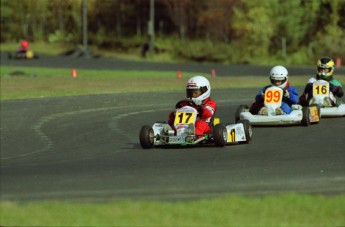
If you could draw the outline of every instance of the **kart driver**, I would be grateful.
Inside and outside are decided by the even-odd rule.
[[[21,43],[21,46],[17,49],[17,53],[26,53],[28,50],[29,46],[29,42],[27,40],[23,40]]]
[[[277,116],[278,115],[291,114],[292,110],[291,106],[298,103],[298,92],[296,88],[289,86],[288,76],[288,72],[286,68],[282,66],[276,66],[271,69],[270,74],[270,79],[271,85],[266,86],[262,89],[260,91],[255,97],[255,102],[251,105],[250,110],[251,114],[268,115],[267,107],[264,106],[264,101],[265,93],[266,89],[272,86],[276,86],[282,88],[284,93],[283,94],[283,98],[281,107],[276,108],[275,112]]]
[[[195,124],[195,134],[200,138],[201,136],[210,132],[210,128],[209,123],[216,110],[216,102],[210,98],[211,91],[211,87],[208,79],[202,76],[195,76],[190,78],[187,82],[186,90],[187,98],[192,100],[197,106],[198,115]],[[168,123],[173,129],[174,127],[175,111],[169,114]]]
[[[331,58],[327,57],[323,57],[317,61],[317,71],[316,78],[313,77],[309,79],[304,90],[303,94],[299,97],[299,101],[302,106],[309,106],[311,100],[313,95],[312,96],[313,90],[313,83],[317,80],[324,80],[329,82],[330,86],[330,96],[329,98],[325,98],[324,102],[324,106],[338,106],[342,103],[341,98],[344,94],[341,83],[333,77],[334,67],[334,62]]]

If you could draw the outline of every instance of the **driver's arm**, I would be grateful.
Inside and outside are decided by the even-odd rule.
[[[344,93],[341,86],[337,86],[331,83],[330,84],[330,89],[332,93],[336,96],[340,98],[341,97],[345,94]]]
[[[214,102],[210,102],[212,103],[208,103],[203,106],[201,116],[203,118],[208,118],[213,116],[215,112],[216,108],[216,103]]]

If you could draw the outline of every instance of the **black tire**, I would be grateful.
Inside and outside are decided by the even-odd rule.
[[[241,143],[248,144],[252,138],[252,134],[253,134],[252,130],[252,126],[250,122],[248,120],[244,119],[240,120],[236,123],[242,123],[244,127],[245,133],[245,135],[247,140],[243,142],[239,142]]]
[[[227,132],[226,127],[225,127],[221,124],[217,124],[214,128],[214,134],[213,134],[215,145],[218,147],[224,147],[226,145],[227,141]]]
[[[310,116],[310,111],[309,107],[303,107],[302,110],[302,114],[303,114],[301,123],[302,123],[303,126],[309,126],[310,124],[310,119],[309,114]]]
[[[147,149],[151,148],[153,146],[154,140],[154,132],[152,128],[152,127],[145,125],[146,126],[142,126],[139,137],[142,148]]]
[[[244,109],[248,109],[250,108],[246,105],[240,105],[237,109],[235,113],[235,122],[237,123],[240,119],[240,114],[246,110]]]

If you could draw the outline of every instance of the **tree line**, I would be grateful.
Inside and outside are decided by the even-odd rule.
[[[148,35],[150,15],[150,3],[154,2],[154,33],[158,44],[160,40],[169,39],[174,41],[173,48],[178,55],[196,59],[215,55],[214,59],[205,59],[217,62],[217,57],[221,59],[229,59],[233,62],[244,63],[253,61],[251,59],[293,56],[296,61],[323,55],[342,58],[345,63],[345,0],[153,0],[87,0],[87,15],[88,43],[103,48],[110,48],[121,47],[125,50],[131,46],[138,46],[148,39]],[[78,44],[82,42],[82,10],[83,0],[1,0],[1,42],[18,41],[25,38],[31,41],[61,42]],[[196,56],[195,52],[205,50],[205,56]]]

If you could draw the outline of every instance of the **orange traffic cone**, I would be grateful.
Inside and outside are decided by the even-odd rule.
[[[182,78],[182,74],[181,71],[177,71],[177,75],[176,73],[177,78]]]
[[[71,72],[73,78],[76,78],[77,76],[77,71],[74,67]]]
[[[341,67],[341,60],[338,56],[338,58],[336,58],[336,67]]]
[[[211,72],[211,77],[216,77],[216,74],[215,69],[212,69]]]

